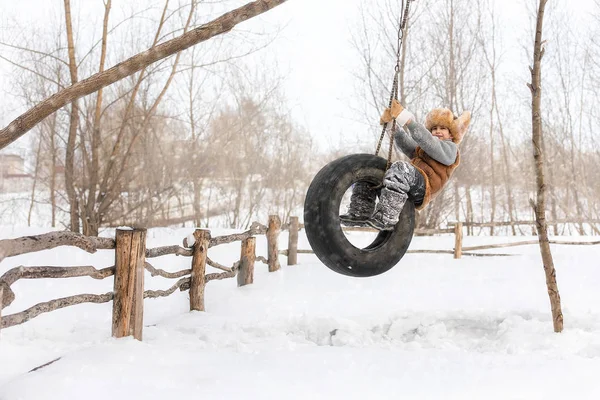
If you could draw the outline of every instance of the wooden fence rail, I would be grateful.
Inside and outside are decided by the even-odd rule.
[[[232,278],[239,274],[238,287],[253,283],[254,263],[258,261],[268,265],[271,272],[279,269],[277,241],[282,227],[278,217],[270,216],[269,227],[256,222],[245,232],[212,238],[208,230],[199,229],[183,240],[183,247],[176,245],[146,249],[146,231],[142,229],[116,229],[115,239],[110,238],[88,237],[70,232],[53,232],[40,235],[0,240],[0,262],[5,258],[65,246],[77,247],[91,253],[101,250],[114,250],[116,265],[98,270],[92,266],[67,267],[53,266],[23,266],[12,268],[0,276],[0,330],[24,323],[44,313],[79,304],[113,302],[112,335],[116,337],[133,336],[138,340],[142,340],[143,299],[169,296],[178,290],[190,292],[190,310],[204,311],[204,287],[209,281]],[[14,302],[15,294],[10,287],[20,279],[36,279],[82,277],[87,276],[97,280],[114,276],[113,291],[103,294],[81,294],[39,303],[25,310],[9,315],[2,315],[2,310]],[[208,257],[208,248],[237,241],[242,241],[242,252],[239,260],[230,267],[222,265]],[[191,267],[180,271],[170,272],[155,267],[147,260],[165,255],[191,257]],[[144,271],[148,271],[152,277],[157,276],[178,280],[167,290],[144,290]],[[267,235],[267,258],[256,255],[255,235]],[[217,273],[206,273],[206,264],[223,272]]]
[[[299,232],[303,227],[296,217],[291,217],[289,223],[282,225],[278,216],[270,216],[267,226],[254,222],[246,232],[212,238],[208,230],[198,229],[183,240],[183,247],[176,245],[146,249],[146,230],[117,229],[115,239],[109,238],[88,237],[70,232],[55,232],[34,236],[0,240],[0,262],[5,258],[62,246],[74,246],[93,254],[98,250],[111,250],[115,252],[115,266],[100,269],[90,266],[63,267],[57,266],[21,266],[10,269],[0,277],[0,330],[24,323],[44,313],[79,304],[113,302],[112,334],[116,337],[133,335],[136,339],[142,340],[143,300],[147,298],[167,297],[177,291],[190,291],[190,310],[205,311],[204,295],[206,284],[211,281],[237,277],[237,286],[253,284],[255,262],[263,262],[271,273],[280,269],[279,255],[287,256],[287,265],[297,265],[299,254],[311,254],[312,250],[298,249]],[[102,294],[81,294],[40,303],[20,312],[3,316],[2,309],[14,302],[15,294],[10,287],[20,279],[54,279],[86,276],[98,280],[114,277],[113,291]],[[506,256],[510,254],[473,253],[472,251],[536,244],[537,240],[479,246],[463,247],[463,224],[459,222],[446,229],[423,229],[414,231],[416,235],[454,234],[455,244],[453,250],[409,250],[408,253],[424,253],[453,254],[456,259],[464,255],[475,256]],[[237,241],[241,241],[240,259],[230,267],[219,264],[208,256],[208,248]],[[174,272],[169,272],[154,266],[146,260],[166,255],[191,257],[190,268]],[[178,280],[166,290],[144,290],[144,271],[148,271],[152,277],[156,276]],[[256,255],[256,235],[265,235],[267,240],[267,257]],[[278,238],[281,230],[289,230],[288,249],[279,250]],[[600,241],[590,242],[569,242],[552,240],[551,244],[570,245],[598,245]],[[369,228],[345,228],[346,231],[376,231]],[[222,271],[218,273],[206,273],[206,265]]]

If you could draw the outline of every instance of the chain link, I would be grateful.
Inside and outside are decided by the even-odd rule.
[[[408,18],[410,6],[410,3],[416,0],[406,0],[406,3],[402,0],[402,12],[398,32],[398,40],[397,44],[395,72],[388,107],[391,108],[394,100],[398,100],[399,84],[399,77],[401,66],[401,56],[404,34]],[[393,118],[391,129],[389,150],[387,159],[386,170],[390,168],[393,150],[393,145],[396,127],[396,120]],[[383,124],[382,132],[376,149],[375,155],[379,155],[383,142],[388,123]]]

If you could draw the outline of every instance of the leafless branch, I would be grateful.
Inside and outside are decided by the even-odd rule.
[[[184,50],[213,37],[230,31],[238,24],[263,13],[285,2],[287,0],[257,0],[224,14],[216,19],[200,26],[187,33],[134,56],[101,73],[98,73],[78,82],[46,99],[20,116],[0,131],[0,149],[15,141],[49,115],[66,105],[79,98],[95,92],[102,88],[129,76],[155,62]]]

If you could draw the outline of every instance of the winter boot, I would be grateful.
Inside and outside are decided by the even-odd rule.
[[[364,227],[374,211],[377,194],[375,190],[370,189],[370,184],[366,182],[358,182],[354,185],[347,213],[339,216],[342,225],[349,226],[357,226]]]
[[[371,217],[367,222],[368,225],[381,231],[387,231],[394,230],[407,198],[407,194],[403,192],[398,192],[383,188],[381,191],[379,203],[377,205],[374,212]]]

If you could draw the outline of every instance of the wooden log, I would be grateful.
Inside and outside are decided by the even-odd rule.
[[[219,269],[226,272],[232,272],[232,268],[222,265],[212,260],[208,257],[207,258],[206,263],[210,266],[214,268]]]
[[[6,328],[24,323],[38,316],[43,313],[47,313],[59,309],[84,303],[97,303],[95,304],[105,303],[114,299],[114,292],[110,292],[102,295],[88,294],[82,294],[53,300],[46,302],[39,303],[23,311],[14,314],[6,315],[1,322],[1,327]]]
[[[297,263],[298,238],[299,224],[298,217],[290,217],[289,235],[288,246],[288,256],[287,265],[296,265]]]
[[[150,273],[152,277],[156,276],[160,276],[166,278],[179,278],[183,276],[188,275],[191,273],[191,269],[182,270],[174,273],[168,272],[161,269],[157,269],[153,267],[150,263],[146,262],[145,263],[145,269],[150,272]]]
[[[238,269],[237,265],[236,267],[232,268],[231,271],[227,272],[217,273],[206,274],[205,278],[206,282],[208,282],[214,280],[219,280],[231,278],[235,277],[237,273]]]
[[[180,279],[173,285],[169,289],[165,290],[146,290],[144,293],[144,298],[151,298],[166,297],[173,293],[179,288],[181,292],[186,285],[188,290],[189,288],[190,277],[186,277]]]
[[[197,229],[194,233],[193,255],[190,285],[190,311],[205,311],[204,296],[206,281],[205,275],[207,256],[210,240],[210,230]]]
[[[278,243],[278,238],[280,231],[281,222],[279,217],[276,215],[270,215],[269,220],[268,227],[266,235],[267,236],[268,258],[268,264],[269,272],[274,272],[280,270]]]
[[[66,267],[44,266],[32,266],[30,267],[20,266],[11,269],[1,276],[0,279],[10,286],[20,279],[40,279],[51,278],[55,279],[62,278],[79,277],[88,276],[94,279],[101,280],[110,276],[114,275],[114,266],[98,270],[93,266],[80,266]]]
[[[149,249],[146,250],[146,258],[152,258],[172,254],[179,256],[192,256],[192,251],[186,248],[175,245],[172,246],[168,246]]]
[[[6,239],[0,240],[0,261],[8,257],[55,248],[61,246],[72,246],[80,248],[90,253],[94,253],[99,249],[115,249],[115,241],[110,238],[88,237],[72,232],[52,232],[34,236],[29,236],[12,239]]]
[[[240,241],[252,236],[261,235],[267,233],[268,228],[262,225],[257,222],[255,222],[251,225],[250,229],[242,233],[228,235],[211,238],[209,247],[213,247],[218,245]],[[184,240],[184,246],[187,244]]]
[[[253,283],[254,268],[256,256],[255,247],[256,249],[256,238],[252,237],[244,240],[241,247],[240,268],[238,273],[237,280],[238,287],[244,286]]]
[[[455,226],[455,239],[454,258],[456,259],[460,259],[462,255],[463,227],[463,226],[461,222],[457,222]]]
[[[142,340],[143,314],[144,279],[146,230],[142,229],[128,230],[117,229],[116,234],[115,270],[112,335],[118,338],[133,335],[135,339]]]

